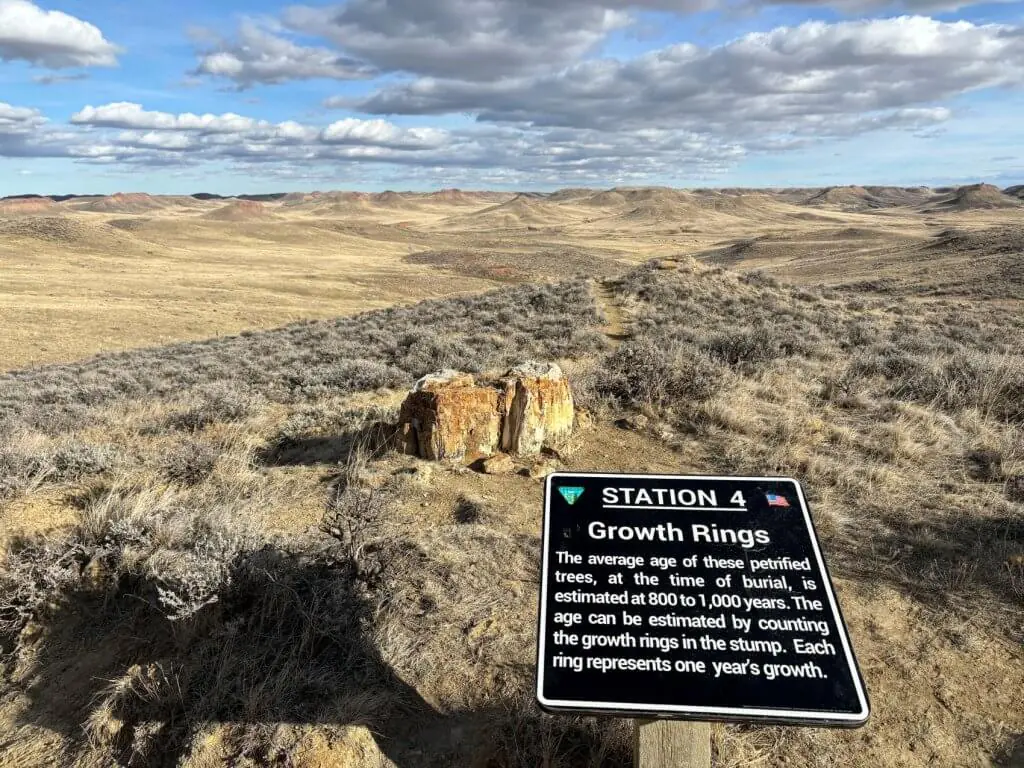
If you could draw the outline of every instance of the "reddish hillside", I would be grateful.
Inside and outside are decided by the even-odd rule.
[[[20,215],[51,214],[55,212],[56,205],[50,198],[13,198],[15,199],[0,200],[0,215]]]
[[[162,209],[164,204],[149,194],[143,193],[116,193],[111,195],[80,206],[80,210],[107,213],[142,213]]]

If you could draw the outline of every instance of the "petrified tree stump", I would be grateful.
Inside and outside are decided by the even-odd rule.
[[[403,403],[399,433],[404,444],[404,451],[431,460],[449,459],[456,460],[469,460],[493,454],[499,446],[501,431],[501,416],[499,408],[499,392],[492,387],[477,386],[472,375],[451,371],[443,371],[423,377],[418,381]]]
[[[517,456],[537,455],[545,443],[561,439],[571,433],[574,415],[571,390],[559,367],[552,363],[528,362],[511,369],[497,381],[477,382],[472,375],[451,370],[429,374],[418,381],[402,405],[399,429],[400,448],[407,453],[433,460],[471,461],[500,451]]]
[[[574,407],[570,388],[559,367],[552,363],[526,363],[510,370],[502,380],[504,395],[504,419],[501,443],[502,450],[515,455],[526,456],[538,454],[545,441],[554,441],[570,435],[573,425]]]

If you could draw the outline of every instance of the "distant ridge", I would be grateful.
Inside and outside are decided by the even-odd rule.
[[[203,219],[222,221],[246,221],[273,218],[273,215],[264,203],[256,200],[235,200],[222,207],[201,215]]]
[[[186,196],[143,193],[128,193],[156,201],[188,197],[200,201],[238,200],[242,201],[294,203],[326,198],[335,201],[369,200],[375,203],[397,207],[420,200],[437,202],[474,204],[481,201],[501,202],[516,198],[578,204],[596,207],[615,207],[654,199],[663,201],[681,194],[710,194],[733,195],[761,194],[791,202],[817,206],[828,205],[870,208],[921,205],[928,203],[942,203],[984,207],[1006,207],[1006,198],[1024,199],[1024,184],[1011,185],[1002,190],[990,184],[981,183],[961,186],[938,186],[854,185],[823,187],[735,187],[677,188],[660,186],[595,188],[567,187],[551,192],[504,192],[450,188],[418,192],[385,191],[377,193],[352,191],[248,193],[229,195],[199,191]],[[19,193],[0,197],[0,201],[48,199],[56,203],[71,201],[98,201],[123,197],[124,193],[109,195],[85,193],[40,194],[35,193]],[[952,198],[944,201],[938,199],[944,196]]]
[[[95,199],[102,197],[102,195],[84,194],[64,194],[50,195],[28,194],[18,194],[8,196],[0,197],[0,201],[8,200],[31,199],[48,199],[54,202],[62,202],[77,199],[86,199],[90,198]]]
[[[139,213],[157,210],[164,208],[166,204],[166,198],[161,200],[146,193],[117,193],[77,206],[79,210],[108,213]]]
[[[556,202],[562,202],[581,199],[589,197],[595,194],[599,190],[591,188],[564,188],[550,194],[547,199]]]
[[[478,204],[482,202],[487,202],[486,193],[476,192],[469,192],[456,188],[447,188],[437,191],[428,193],[421,195],[422,199],[429,202],[438,202],[447,204],[472,205]]]
[[[271,202],[279,200],[285,197],[289,193],[242,194],[242,195],[228,196],[202,192],[192,194],[191,197],[200,200],[226,200],[233,199],[262,202]]]
[[[584,205],[601,208],[603,207],[612,208],[624,206],[627,202],[625,197],[619,192],[612,190],[607,190],[595,194],[580,201]]]
[[[840,187],[830,187],[815,195],[806,201],[806,205],[838,208],[842,210],[849,211],[871,210],[886,207],[885,203],[863,187],[853,185]]]
[[[23,196],[25,197],[7,198],[0,200],[0,214],[7,215],[17,215],[52,214],[57,205],[49,198],[37,196]]]
[[[934,209],[974,210],[1019,207],[1022,202],[1015,197],[1005,194],[998,188],[992,185],[982,183],[956,188],[953,192],[952,196],[937,203]]]
[[[414,203],[408,199],[402,194],[390,190],[379,193],[371,194],[369,199],[374,205],[391,209],[404,210],[416,208]]]

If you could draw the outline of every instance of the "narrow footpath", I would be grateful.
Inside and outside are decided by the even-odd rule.
[[[606,319],[606,323],[602,329],[613,349],[618,347],[624,340],[630,337],[631,333],[627,332],[625,325],[625,314],[614,291],[613,282],[609,280],[595,282],[592,294],[596,303]]]

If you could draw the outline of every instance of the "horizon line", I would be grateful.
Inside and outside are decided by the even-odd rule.
[[[849,188],[916,189],[943,190],[986,185],[1003,191],[1024,185],[1023,178],[1021,183],[1002,186],[983,181],[932,185],[928,184],[906,184],[858,183],[827,185],[774,185],[754,186],[734,185],[712,186],[674,186],[661,184],[600,186],[564,186],[546,190],[520,189],[441,187],[428,189],[392,189],[376,190],[336,188],[263,192],[245,192],[226,194],[201,191],[190,193],[157,193],[142,191],[122,191],[111,193],[88,192],[82,193],[18,193],[0,196],[0,200],[21,199],[67,199],[91,197],[110,197],[114,195],[141,194],[153,197],[196,197],[201,196],[220,199],[239,199],[247,197],[263,197],[284,196],[290,194],[308,194],[349,193],[378,195],[387,193],[425,195],[447,192],[474,193],[503,193],[521,195],[549,195],[568,190],[583,190],[602,191],[659,189],[677,191],[752,191],[825,190]]]

